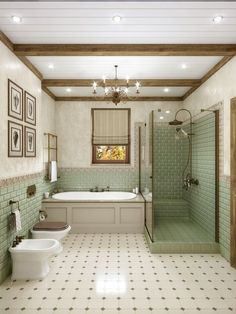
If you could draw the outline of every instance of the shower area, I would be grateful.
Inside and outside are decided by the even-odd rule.
[[[168,113],[156,109],[150,114],[149,121],[141,130],[141,145],[142,149],[141,164],[141,190],[146,202],[145,219],[145,230],[151,251],[158,253],[213,253],[219,250],[218,243],[219,239],[218,182],[219,155],[218,148],[219,111],[201,111],[194,118],[188,109],[181,109],[173,113],[171,119]]]

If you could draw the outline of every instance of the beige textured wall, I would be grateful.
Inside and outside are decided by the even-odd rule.
[[[56,102],[56,130],[59,140],[59,166],[69,168],[90,167],[91,165],[91,108],[114,108],[114,104],[110,104],[99,102]],[[131,108],[131,167],[134,163],[134,122],[148,122],[150,112],[159,108],[163,110],[171,109],[171,113],[168,115],[168,119],[172,119],[175,112],[181,107],[181,102],[150,102],[146,103],[142,102],[129,102],[126,105],[118,105],[123,108]],[[93,166],[92,167],[100,167],[102,166]]]
[[[44,131],[55,130],[54,111],[55,104],[50,98],[41,91],[41,81],[16,57],[4,44],[0,43],[0,123],[0,179],[11,177],[19,176],[40,171],[43,169],[43,135]],[[8,117],[8,78],[36,97],[37,105],[37,154],[36,158],[8,158],[8,119],[22,123],[18,120]]]
[[[184,101],[184,107],[190,109],[193,115],[198,114],[201,108],[207,108],[212,106],[220,102],[223,102],[224,109],[223,111],[224,133],[223,137],[224,147],[224,175],[229,176],[230,174],[230,99],[236,96],[236,57],[235,57],[229,62],[198,89],[190,96]]]

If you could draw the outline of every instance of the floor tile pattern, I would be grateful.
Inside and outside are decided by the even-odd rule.
[[[116,314],[121,313],[125,314],[168,313],[174,314],[185,313],[190,314],[201,313],[205,314],[216,313],[224,314],[229,313],[236,313],[236,270],[232,269],[226,260],[219,255],[179,254],[154,255],[150,253],[143,234],[71,234],[64,241],[64,251],[58,256],[51,259],[51,271],[46,279],[37,281],[11,281],[9,277],[0,287],[0,313],[8,313],[15,314],[22,313],[33,314],[64,313],[91,314],[103,313]]]

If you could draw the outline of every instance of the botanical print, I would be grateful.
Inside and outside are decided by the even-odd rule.
[[[16,90],[13,88],[12,89],[11,100],[12,106],[12,110],[17,113],[20,114],[20,93]]]
[[[21,120],[23,120],[23,91],[21,87],[20,87],[10,80],[8,80],[8,115],[14,118]]]
[[[28,127],[25,127],[25,157],[35,157],[36,155],[36,130]]]
[[[25,90],[25,122],[26,122],[30,124],[36,125],[36,101],[35,97],[31,95],[27,92]]]
[[[8,121],[8,142],[9,140],[8,147],[8,156],[11,157],[22,157],[23,155],[22,135],[23,130],[23,126],[17,123],[10,121]]]

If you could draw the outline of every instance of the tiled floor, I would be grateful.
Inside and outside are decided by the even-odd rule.
[[[164,219],[159,218],[155,224],[155,230],[154,237],[155,241],[160,241],[183,242],[192,242],[192,243],[196,242],[200,243],[201,242],[214,242],[214,235],[210,236],[201,226],[191,220],[177,218],[175,219]]]
[[[9,278],[0,288],[0,313],[40,313],[44,314],[53,313],[111,313],[138,314],[155,313],[186,313],[190,314],[201,313],[207,314],[214,313],[236,313],[236,270],[232,269],[226,261],[219,255],[154,255],[150,254],[143,234],[88,234],[86,235],[70,235],[65,240],[64,251],[60,256],[52,258],[52,268],[48,277],[42,281],[20,281],[11,283]]]

